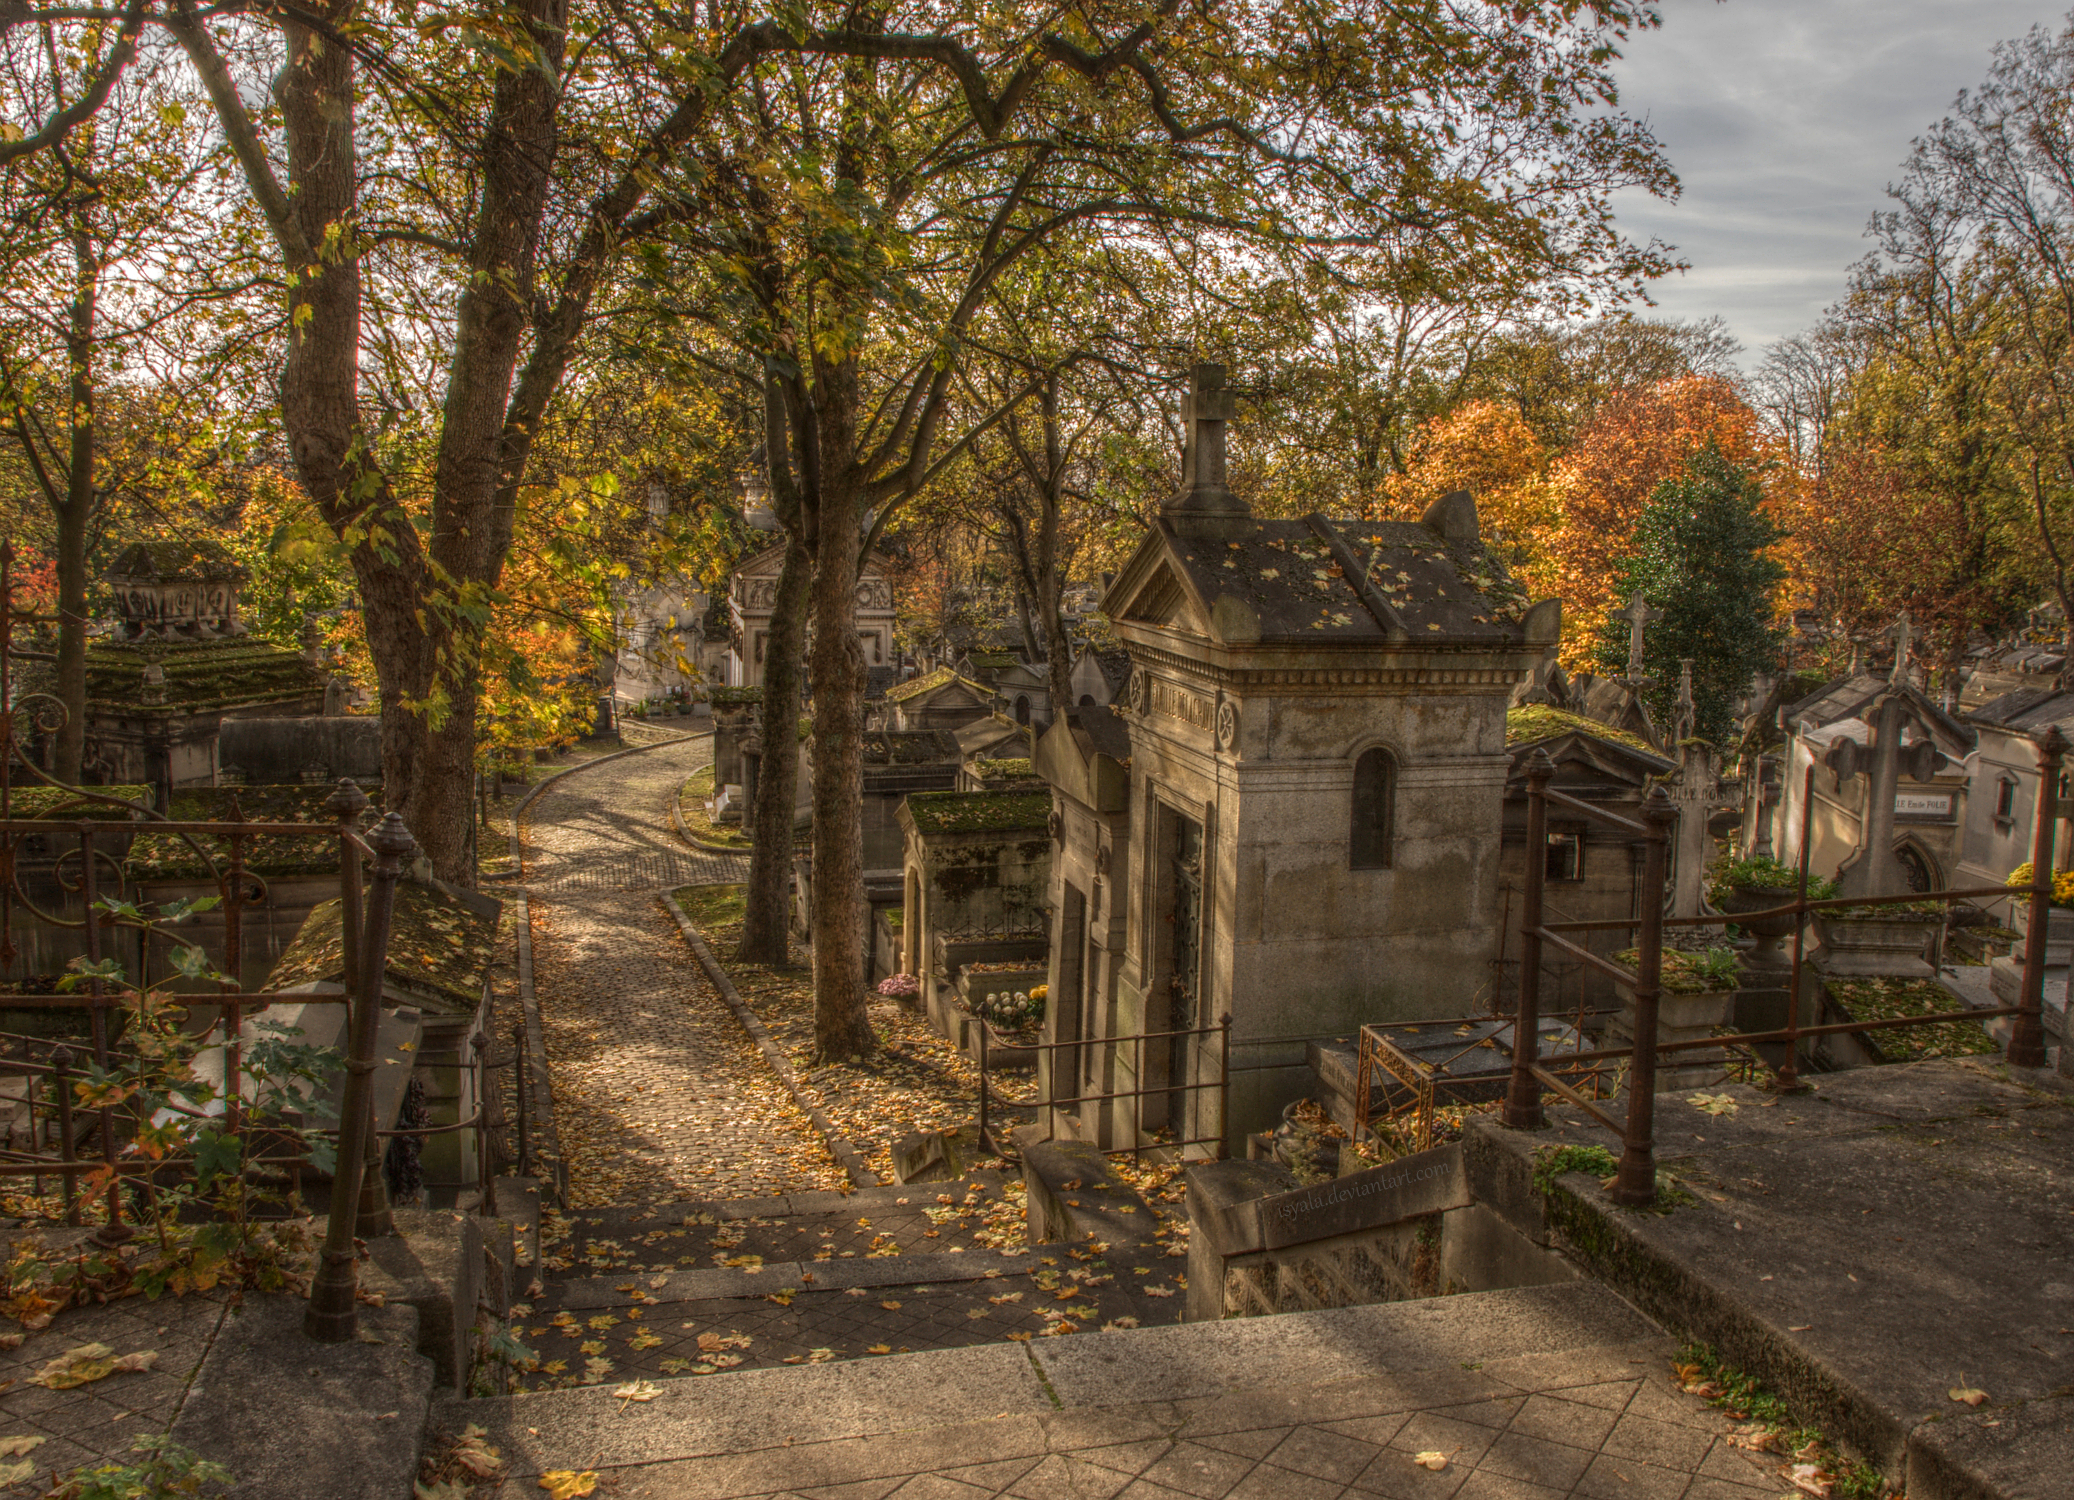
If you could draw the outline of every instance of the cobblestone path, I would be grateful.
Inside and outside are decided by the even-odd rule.
[[[700,736],[577,770],[549,786],[527,810],[521,833],[533,929],[534,969],[572,1207],[774,1195],[837,1187],[844,1176],[730,1011],[710,990],[657,895],[684,884],[738,882],[746,878],[747,857],[689,851],[670,834],[666,807],[688,775],[711,758],[711,736]]]

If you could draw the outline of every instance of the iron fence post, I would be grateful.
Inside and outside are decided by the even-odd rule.
[[[488,1036],[479,1030],[471,1039],[470,1044],[474,1059],[476,1110],[475,1140],[477,1155],[478,1196],[478,1214],[489,1218],[497,1215],[490,1151],[493,1127],[501,1127],[501,1110],[493,1120],[489,1073],[486,1065]]]
[[[69,1167],[76,1159],[73,1129],[70,1070],[74,1059],[69,1048],[59,1045],[51,1054],[51,1077],[58,1122],[61,1161]],[[66,1207],[65,1220],[67,1224],[77,1224],[76,1174],[68,1170],[61,1173]]]
[[[2033,841],[2032,881],[2018,1014],[2013,1019],[2005,1058],[2010,1067],[2042,1068],[2046,1060],[2042,1022],[2042,994],[2048,930],[2060,771],[2068,745],[2057,725],[2050,727],[2038,746],[2040,780]]]
[[[340,1135],[326,1236],[304,1320],[305,1334],[319,1343],[345,1343],[354,1337],[357,1327],[354,1221],[372,1116],[371,1101],[381,988],[396,890],[402,859],[416,847],[399,814],[389,812],[368,841],[375,854],[373,884],[365,920],[351,1022],[351,1040],[340,1120]]]
[[[1612,1197],[1628,1207],[1653,1204],[1656,1190],[1653,1150],[1653,1121],[1661,981],[1663,917],[1667,864],[1668,828],[1677,815],[1661,782],[1652,788],[1642,807],[1647,834],[1636,982],[1634,988],[1635,1023],[1624,1148]]]
[[[977,1149],[983,1152],[987,1150],[989,1100],[987,1026],[984,1016],[975,1016],[975,1022],[978,1032],[979,1101],[978,1108],[978,1136]]]
[[[1229,1060],[1231,1014],[1227,1011],[1222,1014],[1219,1021],[1220,1041],[1219,1120],[1217,1160],[1228,1158],[1230,1137],[1229,1120],[1229,1083],[1230,1079]]]
[[[1546,1127],[1541,1085],[1533,1072],[1538,1060],[1539,990],[1544,887],[1546,872],[1546,837],[1547,787],[1556,767],[1545,750],[1536,748],[1525,767],[1528,786],[1525,877],[1522,905],[1522,938],[1520,983],[1514,1026],[1514,1058],[1502,1122],[1509,1128],[1535,1130]]]

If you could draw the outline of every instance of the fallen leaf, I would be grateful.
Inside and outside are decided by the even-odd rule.
[[[1413,1461],[1420,1466],[1432,1471],[1440,1471],[1447,1468],[1449,1461],[1448,1454],[1435,1450],[1426,1450],[1415,1454]]]
[[[476,1477],[483,1478],[496,1474],[502,1467],[502,1460],[497,1450],[485,1443],[486,1430],[479,1426],[471,1424],[464,1429],[452,1452],[452,1458]]]
[[[135,1373],[144,1373],[154,1368],[159,1357],[158,1351],[148,1350],[121,1356],[113,1360],[113,1369],[120,1372]]]
[[[42,1435],[31,1436],[24,1435],[14,1437],[0,1438],[0,1457],[15,1458],[23,1457],[48,1440]]]
[[[652,1381],[636,1380],[615,1387],[611,1393],[614,1398],[622,1401],[622,1412],[626,1403],[645,1403],[657,1399],[662,1392]]]
[[[891,1352],[890,1346],[883,1344],[877,1344],[868,1347],[867,1352],[875,1354],[887,1354]]]
[[[901,1302],[894,1300],[886,1300],[881,1302],[881,1307],[889,1311],[898,1310],[903,1306]]]
[[[33,1461],[23,1460],[17,1463],[0,1463],[0,1486],[9,1487],[30,1480],[35,1475],[36,1467]]]
[[[1738,1111],[1740,1105],[1734,1097],[1725,1093],[1713,1094],[1697,1093],[1689,1098],[1687,1102],[1700,1111],[1716,1116],[1734,1116]]]
[[[1787,1471],[1787,1477],[1799,1489],[1805,1493],[1825,1499],[1831,1494],[1828,1480],[1823,1477],[1817,1465],[1809,1463],[1792,1465]]]
[[[94,1343],[76,1347],[49,1361],[28,1383],[52,1389],[68,1389],[105,1378],[115,1369],[113,1350],[104,1344]]]
[[[1952,1401],[1965,1404],[1971,1407],[1978,1407],[1990,1399],[1985,1391],[1975,1388],[1961,1386],[1951,1388],[1948,1394]]]
[[[544,1471],[538,1478],[538,1486],[549,1493],[550,1500],[579,1500],[594,1493],[598,1483],[598,1475],[592,1471],[557,1471]]]
[[[635,1350],[644,1350],[660,1346],[664,1341],[658,1336],[652,1333],[644,1331],[630,1339],[630,1347]]]

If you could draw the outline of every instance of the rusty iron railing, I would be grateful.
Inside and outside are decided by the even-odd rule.
[[[364,837],[358,826],[368,803],[361,790],[345,779],[323,806],[331,823],[268,822],[243,818],[233,795],[228,819],[183,822],[110,791],[65,783],[36,762],[31,742],[60,733],[68,721],[66,705],[48,693],[17,691],[15,661],[47,657],[15,648],[16,626],[50,621],[16,605],[12,544],[0,540],[0,1010],[84,1010],[88,1036],[76,1043],[0,1035],[0,1106],[14,1098],[0,1155],[0,1178],[62,1183],[67,1221],[79,1222],[81,1175],[105,1181],[105,1220],[95,1234],[110,1245],[132,1238],[124,1187],[152,1196],[157,1185],[195,1171],[193,1157],[144,1155],[130,1146],[143,1122],[135,1105],[76,1108],[81,1045],[101,1074],[126,1061],[112,1032],[143,991],[150,989],[151,938],[159,926],[132,896],[138,883],[123,859],[139,835],[178,840],[206,874],[222,913],[222,952],[215,976],[178,999],[216,1012],[194,1036],[202,1048],[220,1047],[223,1065],[221,1118],[174,1099],[152,1101],[171,1115],[210,1120],[241,1139],[243,1165],[300,1182],[307,1154],[281,1151],[281,1124],[246,1114],[243,1031],[246,1020],[277,1004],[350,1006],[348,1054],[326,1251],[347,1248],[343,1260],[328,1252],[317,1281],[330,1306],[320,1337],[338,1340],[354,1336],[352,1237],[388,1220],[380,1174],[363,1171],[373,1138],[371,1088],[375,1033],[396,879],[413,842],[395,813]],[[248,864],[256,841],[275,838],[337,841],[346,986],[340,994],[247,990],[242,981],[245,917],[268,898],[267,881]],[[13,938],[18,918],[29,928],[75,934],[85,981],[71,992],[33,993],[11,973],[22,954]],[[104,972],[111,940],[126,930],[135,934],[136,971],[119,984]],[[373,888],[363,902],[362,856],[374,860]]]
[[[2059,772],[2069,744],[2055,726],[2038,742],[2040,792],[2034,831],[2031,885],[1960,888],[1873,898],[1808,899],[1814,765],[1805,772],[1796,899],[1763,911],[1666,919],[1668,830],[1676,815],[1661,784],[1651,789],[1638,822],[1549,788],[1555,766],[1544,751],[1536,750],[1527,765],[1528,800],[1526,877],[1522,911],[1522,956],[1513,1064],[1502,1119],[1516,1130],[1545,1127],[1544,1096],[1553,1093],[1623,1139],[1623,1151],[1611,1195],[1629,1207],[1652,1204],[1656,1194],[1653,1123],[1658,1055],[1689,1049],[1784,1045],[1784,1060],[1774,1071],[1774,1087],[1783,1092],[1799,1091],[1800,1043],[1821,1036],[2012,1017],[2005,1055],[2010,1066],[2036,1068],[2045,1064],[2042,994]],[[1803,1025],[1804,932],[1810,914],[2010,896],[2028,892],[2029,924],[2017,1005]],[[1779,1029],[1664,1041],[1657,1035],[1664,929],[1748,924],[1789,916],[1794,921],[1785,1025]],[[1626,1115],[1618,1118],[1543,1067],[1538,1056],[1540,953],[1545,944],[1604,974],[1634,996],[1634,1044],[1564,1055],[1566,1066],[1624,1058],[1629,1061]],[[1545,842],[1549,804],[1641,836],[1646,856],[1637,916],[1625,920],[1543,922],[1544,861],[1536,855]],[[1611,930],[1638,932],[1633,971],[1590,952],[1566,935]]]
[[[1058,1110],[1085,1104],[1127,1099],[1135,1100],[1131,1146],[1115,1148],[1110,1154],[1141,1156],[1154,1149],[1184,1151],[1189,1146],[1212,1145],[1219,1160],[1225,1156],[1229,1098],[1230,1016],[1227,1012],[1212,1026],[1067,1041],[1026,1041],[996,1036],[990,1023],[977,1013],[970,1017],[977,1037],[980,1140],[986,1142],[992,1099],[990,1060],[993,1047],[1046,1054],[1046,1065],[1039,1071],[1046,1084],[1037,1096],[1002,1100],[1013,1108],[1036,1108],[1044,1118],[1047,1142],[1052,1139]],[[1135,1046],[1139,1088],[1060,1097],[1049,1087],[1058,1077],[1052,1060],[1058,1052]],[[1146,1042],[1218,1037],[1218,1072],[1214,1079],[1168,1082],[1155,1087],[1144,1087]],[[1146,1129],[1144,1099],[1215,1091],[1218,1102],[1216,1134],[1168,1139]]]

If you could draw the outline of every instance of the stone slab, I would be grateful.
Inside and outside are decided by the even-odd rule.
[[[1264,1248],[1275,1249],[1389,1225],[1414,1217],[1465,1207],[1473,1202],[1459,1144],[1451,1143],[1323,1183],[1270,1197],[1259,1203],[1258,1215]]]
[[[1582,1283],[1120,1332],[1030,1345],[1058,1400],[1066,1408],[1215,1396],[1268,1384],[1313,1385],[1415,1371],[1461,1369],[1465,1364],[1658,1339],[1660,1331],[1602,1285]]]
[[[173,1441],[225,1466],[234,1477],[229,1500],[395,1500],[412,1492],[433,1382],[433,1363],[416,1352],[419,1319],[411,1307],[360,1308],[361,1339],[341,1345],[316,1345],[301,1333],[305,1302],[296,1297],[247,1293],[244,1304],[226,1317],[172,1428]]]
[[[1052,1411],[1053,1403],[1022,1345],[1000,1344],[662,1382],[658,1399],[636,1405],[612,1398],[608,1385],[484,1400],[442,1402],[433,1420],[457,1432],[470,1422],[484,1426],[506,1460],[507,1475],[520,1479],[547,1469],[598,1468],[661,1462],[908,1431],[989,1417]],[[409,1493],[407,1484],[383,1500]]]
[[[2074,1088],[2044,1072],[2017,1076],[1989,1061],[1967,1058],[1820,1074],[1810,1094],[1779,1097],[1732,1085],[1735,1115],[1706,1114],[1675,1094],[1658,1100],[1657,1161],[1699,1199],[1666,1215],[1618,1211],[1588,1175],[1563,1177],[1546,1210],[1567,1251],[1679,1336],[1699,1338],[1782,1393],[1801,1419],[1834,1433],[1909,1486],[1910,1500],[2063,1494],[2064,1475],[2029,1468],[2023,1456],[2074,1376],[2074,1222]],[[1523,1178],[1540,1149],[1570,1143],[1608,1146],[1609,1137],[1565,1111],[1551,1111],[1552,1130],[1531,1135],[1477,1122],[1471,1153],[1481,1175],[1504,1159]],[[1950,1424],[1966,1413],[1946,1393],[1961,1382],[1987,1391],[1997,1409],[1965,1445],[1950,1438]]]
[[[629,1273],[607,1276],[563,1279],[558,1285],[557,1303],[572,1310],[763,1296],[784,1287],[823,1290],[962,1282],[1029,1272],[1036,1258],[1026,1253],[1007,1256],[976,1252],[853,1258],[824,1261],[767,1263],[758,1271],[729,1267],[672,1272],[658,1277]]]

